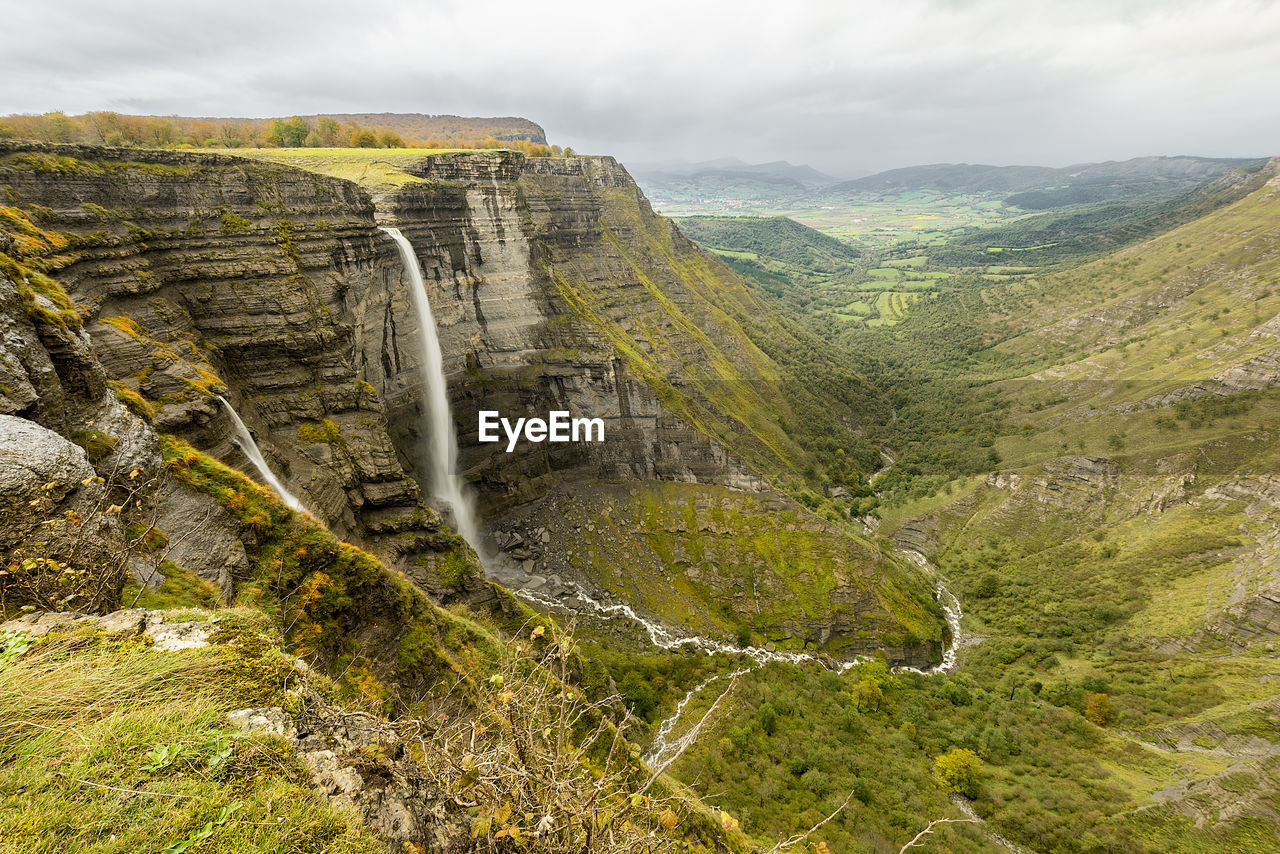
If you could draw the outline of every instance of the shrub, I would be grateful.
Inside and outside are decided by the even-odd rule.
[[[1112,718],[1113,714],[1108,695],[1104,693],[1090,693],[1087,698],[1084,711],[1085,718],[1099,726],[1105,726]]]
[[[238,233],[246,230],[250,228],[252,224],[250,220],[233,213],[227,213],[222,215],[221,220],[221,231],[226,234]]]
[[[971,749],[957,748],[937,757],[934,763],[934,772],[940,783],[949,790],[973,798],[977,796],[981,773],[981,761]]]
[[[572,636],[540,626],[534,628],[529,639],[507,647],[499,671],[481,685],[476,715],[439,715],[442,725],[420,727],[431,735],[420,737],[418,751],[428,775],[438,787],[474,804],[470,832],[477,849],[591,854],[595,852],[661,852],[685,850],[687,826],[696,820],[684,802],[657,792],[657,775],[641,767],[638,751],[604,715],[616,697],[590,702],[567,684],[570,663],[576,654]],[[722,813],[723,830],[733,833],[737,821]]]
[[[986,573],[979,580],[973,591],[973,595],[977,598],[982,599],[988,599],[993,597],[999,592],[1000,578],[993,573]]]

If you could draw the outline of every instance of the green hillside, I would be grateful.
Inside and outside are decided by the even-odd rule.
[[[1280,194],[1273,165],[1230,188],[1236,195],[1158,235],[1116,237],[1139,242],[1080,267],[1013,279],[961,275],[892,329],[837,328],[823,312],[796,310],[797,321],[832,334],[832,350],[861,350],[882,367],[872,380],[891,394],[897,417],[884,445],[899,462],[877,480],[879,534],[930,557],[963,605],[967,646],[958,674],[938,679],[855,668],[852,685],[815,674],[755,674],[715,740],[703,741],[681,761],[682,772],[752,821],[783,833],[795,813],[812,818],[850,789],[858,797],[829,839],[853,850],[871,849],[910,821],[886,780],[908,780],[949,750],[971,750],[982,764],[973,803],[990,827],[1017,844],[1039,851],[1277,851],[1280,792],[1280,665],[1273,654],[1280,596],[1274,569],[1280,558],[1280,326]],[[953,850],[968,850],[982,839],[956,827],[945,842]]]

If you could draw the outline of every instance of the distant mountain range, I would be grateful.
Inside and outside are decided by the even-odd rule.
[[[1159,200],[1178,196],[1235,169],[1260,168],[1268,159],[1210,158],[1187,156],[1150,156],[1127,160],[1080,164],[1059,168],[1032,166],[1002,166],[959,164],[935,164],[895,169],[825,187],[819,195],[824,198],[863,196],[869,193],[886,194],[926,190],[947,194],[1009,194],[1005,204],[1029,210],[1039,210],[1109,201]]]
[[[806,165],[797,165],[781,160],[757,164],[750,164],[738,158],[721,158],[713,160],[698,162],[677,161],[660,163],[646,163],[636,164],[630,169],[634,175],[653,181],[675,178],[694,179],[746,179],[769,183],[797,185],[804,188],[815,188],[837,183],[839,179]]]
[[[781,204],[787,200],[800,198],[815,190],[838,183],[839,179],[805,165],[794,165],[784,160],[752,165],[736,158],[723,158],[696,163],[676,162],[632,164],[629,169],[659,209],[692,212],[715,212],[738,208]]]
[[[739,209],[767,212],[779,210],[836,206],[920,191],[943,196],[977,195],[1002,201],[1007,207],[1036,211],[1107,202],[1160,201],[1177,197],[1236,169],[1259,169],[1267,159],[1150,156],[1121,161],[1078,164],[1060,168],[1021,165],[933,164],[894,169],[845,182],[807,166],[781,161],[753,165],[731,158],[694,163],[639,164],[632,171],[659,208],[674,213],[710,213]]]

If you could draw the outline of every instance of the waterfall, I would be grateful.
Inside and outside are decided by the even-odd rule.
[[[395,241],[401,257],[403,269],[410,281],[410,294],[419,322],[422,372],[423,376],[422,403],[427,421],[425,438],[432,496],[450,508],[457,531],[476,552],[482,564],[486,562],[474,509],[464,481],[457,473],[458,448],[454,424],[449,404],[442,352],[420,265],[408,239],[395,227],[381,227]]]
[[[229,413],[236,428],[236,434],[232,439],[258,471],[261,476],[267,483],[291,509],[300,512],[308,512],[300,500],[290,493],[271,470],[254,438],[231,404],[224,397],[218,396],[220,402]]]
[[[936,569],[924,555],[914,550],[899,548],[899,552],[934,577],[936,594],[943,607],[947,623],[951,631],[952,641],[944,650],[941,663],[927,670],[923,670],[906,666],[894,669],[923,674],[950,673],[957,667],[959,649],[964,642],[961,625],[963,615],[958,598],[951,592],[937,575]]]

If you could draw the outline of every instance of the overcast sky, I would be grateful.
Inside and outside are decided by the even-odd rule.
[[[785,0],[647,0],[641,3],[600,0],[364,0],[204,0],[143,0],[122,4],[91,0],[0,0],[6,38],[0,57],[0,113],[107,110],[151,114],[250,116],[382,111],[525,116],[545,126],[550,141],[632,162],[738,156],[752,161],[786,159],[846,175],[927,162],[1029,163],[1051,165],[1152,154],[1280,155],[1280,3],[1257,0]]]

